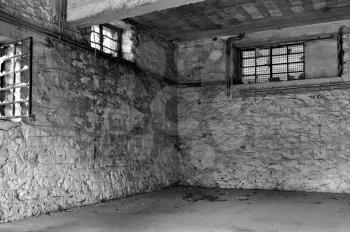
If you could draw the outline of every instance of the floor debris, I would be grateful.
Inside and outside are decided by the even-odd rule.
[[[198,201],[209,201],[213,202],[218,201],[227,201],[227,199],[223,199],[218,196],[214,196],[210,194],[198,193],[199,192],[195,193],[190,192],[186,193],[185,193],[183,197],[183,200],[195,202]]]

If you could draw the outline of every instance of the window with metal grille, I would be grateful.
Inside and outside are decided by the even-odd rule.
[[[261,83],[296,80],[301,79],[305,79],[305,67],[304,44],[291,44],[273,47],[247,49],[241,50],[241,83],[245,84],[256,83]]]
[[[31,115],[32,75],[32,38],[28,38],[23,40],[8,44],[2,45],[0,47],[0,119],[10,119],[27,117]]]
[[[115,57],[121,57],[121,46],[122,30],[113,27],[108,25],[98,25],[96,26],[92,26],[91,28],[91,32],[90,37],[91,47],[92,47],[99,50],[111,55]]]

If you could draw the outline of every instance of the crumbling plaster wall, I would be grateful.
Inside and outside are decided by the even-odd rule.
[[[0,222],[7,222],[39,214],[116,198],[138,193],[151,191],[175,183],[178,179],[178,153],[175,148],[177,143],[177,110],[176,89],[160,79],[161,75],[154,75],[150,72],[145,72],[128,62],[121,63],[101,57],[91,52],[48,37],[16,27],[0,21],[1,35],[10,38],[24,38],[32,35],[34,41],[33,64],[33,118],[24,120],[20,123],[0,121]],[[144,35],[138,44],[142,44],[148,38]],[[138,59],[142,59],[142,52],[138,52]],[[155,64],[150,62],[144,65],[151,67]]]
[[[198,87],[184,87],[178,89],[178,117],[179,145],[181,153],[182,184],[210,187],[261,189],[272,189],[306,191],[335,192],[350,192],[350,158],[349,154],[350,144],[350,124],[349,120],[350,108],[350,90],[307,91],[296,93],[289,91],[281,91],[277,94],[261,94],[247,96],[236,94],[230,97],[226,97],[226,91],[223,85]],[[180,44],[178,52],[179,59],[178,64],[180,82],[211,82],[225,80],[224,66],[226,62],[224,51],[225,38],[219,38],[215,41],[206,40]],[[334,23],[247,34],[242,43],[275,41],[321,33],[333,33],[338,31],[339,27],[349,22]],[[349,48],[350,42],[349,35],[344,35],[345,65],[344,80],[349,74],[347,67],[349,60]]]

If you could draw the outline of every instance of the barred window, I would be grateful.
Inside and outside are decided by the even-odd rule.
[[[3,45],[0,46],[0,119],[10,119],[27,117],[31,115],[32,75],[32,38],[28,38],[21,41]]]
[[[296,80],[301,79],[305,79],[305,67],[304,44],[291,44],[274,47],[246,49],[241,51],[241,81],[243,84],[260,83],[284,81]]]
[[[122,30],[115,26],[107,24],[101,25],[95,25],[88,29],[89,33],[91,47],[101,51],[114,57],[117,57],[126,60],[130,61],[134,61],[135,55],[133,50],[134,42],[133,43],[134,35],[134,31],[130,28]]]
[[[122,32],[120,29],[109,27],[111,26],[103,25],[99,25],[95,26],[91,26],[91,32],[90,37],[91,47],[92,47],[99,50],[111,55],[115,57],[120,57],[121,53],[121,40]]]

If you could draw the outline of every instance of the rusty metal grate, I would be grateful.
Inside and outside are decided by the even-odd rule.
[[[301,44],[291,44],[273,47],[261,48],[245,49],[241,51],[241,83],[245,84],[273,82],[296,80],[305,78],[305,67],[304,44],[300,43]]]
[[[18,118],[29,117],[31,114],[32,90],[32,64],[33,42],[31,37],[23,40],[0,46],[0,119],[11,118]]]

